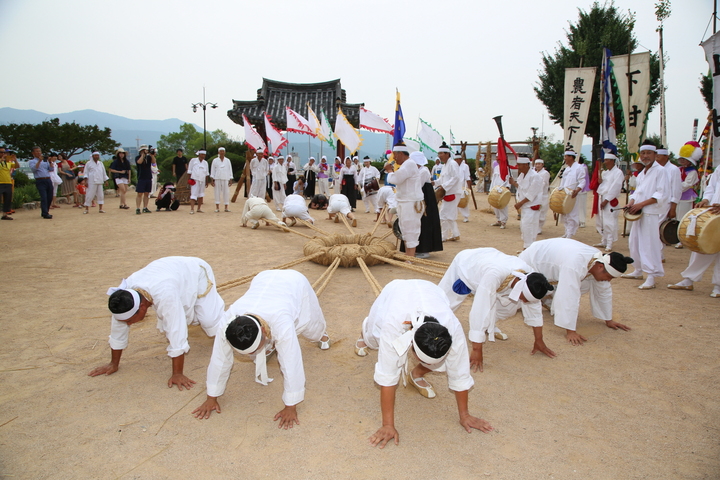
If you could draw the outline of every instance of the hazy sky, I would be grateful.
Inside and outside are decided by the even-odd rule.
[[[525,0],[366,1],[212,0],[0,0],[0,58],[5,69],[0,78],[0,106],[59,113],[88,108],[136,119],[179,118],[202,126],[202,113],[192,114],[191,103],[202,101],[202,87],[206,87],[208,101],[217,102],[220,108],[208,112],[208,129],[221,128],[234,137],[243,138],[242,127],[227,119],[233,100],[254,100],[264,77],[286,82],[307,83],[341,78],[349,103],[364,103],[368,109],[392,120],[396,87],[400,90],[409,135],[414,136],[419,115],[447,137],[451,127],[457,139],[473,142],[497,139],[498,133],[492,117],[502,115],[507,140],[521,140],[531,135],[530,127],[543,127],[546,134],[562,139],[562,130],[551,122],[533,90],[543,51],[551,52],[564,37],[568,21],[577,21],[578,7],[589,11],[592,1],[551,0],[544,2]],[[691,136],[693,118],[700,118],[702,129],[707,113],[698,89],[700,75],[709,70],[699,43],[711,35],[712,0],[673,0],[672,14],[665,24],[665,50],[670,59],[666,72],[669,147],[675,151]],[[637,12],[636,35],[643,50],[657,51],[658,39],[653,0],[617,0],[617,8]],[[655,111],[650,117],[648,133],[659,133],[659,117]]]

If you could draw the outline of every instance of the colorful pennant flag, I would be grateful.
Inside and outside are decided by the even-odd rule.
[[[360,109],[360,127],[375,132],[391,134],[393,133],[393,127],[389,124],[387,120],[372,112],[362,107]]]
[[[264,112],[264,117],[266,132],[266,136],[272,149],[271,154],[276,155],[286,144],[287,146],[288,141],[276,127],[272,123],[268,115]]]
[[[347,119],[339,107],[336,120],[335,129],[335,136],[348,148],[349,152],[356,152],[363,143],[362,137]]]
[[[245,137],[246,144],[253,150],[262,152],[266,150],[266,145],[260,134],[254,129],[252,125],[249,121],[245,114],[242,114]]]
[[[286,130],[289,132],[293,132],[303,134],[307,134],[316,137],[316,135],[314,131],[307,120],[299,114],[288,107],[286,107],[286,122],[287,126]]]
[[[322,121],[321,122],[321,131],[325,141],[329,144],[331,148],[335,148],[335,144],[333,138],[333,132],[329,121],[324,111],[325,110],[321,110]],[[320,137],[320,135],[317,136]]]
[[[311,129],[319,140],[326,141],[326,137],[323,134],[321,126],[321,123],[315,113],[312,109],[308,102],[307,106],[308,114],[308,122]]]

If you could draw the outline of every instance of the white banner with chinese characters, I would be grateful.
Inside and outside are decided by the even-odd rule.
[[[564,139],[565,147],[573,150],[579,154],[581,150],[591,103],[596,72],[596,67],[588,67],[586,68],[567,68],[565,72],[563,125],[565,134]]]
[[[713,80],[713,92],[716,92],[713,96],[712,125],[712,146],[713,144],[712,158],[717,166],[717,161],[720,157],[720,92],[720,75],[720,32],[715,34],[707,40],[701,44],[705,51],[707,61],[708,61]]]
[[[640,145],[644,139],[649,108],[649,96],[651,84],[650,73],[650,52],[644,52],[636,54],[611,56],[610,60],[612,64],[613,72],[618,88],[618,99],[622,106],[624,126],[626,135],[628,153],[638,153]]]

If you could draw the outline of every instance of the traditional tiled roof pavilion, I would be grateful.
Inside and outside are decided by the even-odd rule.
[[[346,92],[341,87],[340,79],[325,82],[308,84],[288,83],[263,78],[263,87],[257,90],[257,100],[251,101],[233,100],[233,109],[228,111],[228,117],[237,124],[243,125],[242,115],[245,114],[252,124],[260,131],[264,131],[263,112],[268,113],[275,127],[281,130],[286,130],[286,112],[285,107],[289,107],[298,113],[306,117],[308,103],[319,118],[322,109],[333,126],[339,106],[347,118],[355,128],[359,128],[359,110],[364,104],[346,104]]]

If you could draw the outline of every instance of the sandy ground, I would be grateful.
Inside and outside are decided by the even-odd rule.
[[[164,336],[156,330],[154,314],[133,327],[118,373],[92,379],[86,373],[109,360],[106,289],[153,260],[168,255],[198,256],[210,263],[220,283],[301,257],[304,238],[269,227],[254,230],[240,228],[241,199],[230,213],[188,215],[189,208],[139,216],[118,208],[118,198],[108,198],[105,215],[84,215],[67,205],[53,211],[54,220],[41,220],[39,211],[17,212],[15,221],[0,224],[4,287],[0,293],[3,340],[0,344],[0,478],[328,478],[517,479],[720,478],[719,300],[710,298],[710,272],[692,293],[667,290],[665,284],[678,281],[691,252],[666,248],[666,274],[659,289],[639,292],[633,280],[614,279],[615,319],[633,327],[631,332],[612,331],[590,315],[588,298],[582,299],[578,331],[590,338],[583,347],[572,347],[545,311],[545,341],[558,357],[530,356],[532,333],[518,316],[499,324],[511,339],[485,347],[485,372],[474,374],[476,385],[470,393],[470,412],[491,422],[495,432],[466,434],[459,425],[455,400],[442,374],[430,375],[439,397],[428,401],[411,388],[397,390],[396,419],[401,444],[375,450],[366,439],[380,426],[379,388],[372,382],[376,351],[363,359],[353,354],[353,342],[375,297],[359,269],[339,269],[320,299],[334,345],[328,352],[302,341],[308,392],[298,408],[300,425],[289,431],[279,430],[271,418],[281,409],[282,380],[275,357],[268,369],[277,380],[265,388],[252,381],[253,364],[238,357],[225,394],[221,399],[222,413],[202,422],[189,415],[205,398],[204,381],[213,342],[197,327],[191,327],[185,373],[199,383],[189,392],[166,388],[171,369]],[[521,246],[518,220],[512,217],[506,230],[488,227],[495,217],[473,210],[470,223],[460,223],[462,238],[431,258],[448,263],[459,250],[489,245],[513,255]],[[420,276],[402,268],[387,265],[370,267],[380,283]],[[576,239],[591,244],[599,241],[591,219],[580,231]],[[306,262],[295,268],[314,282],[325,268]],[[549,221],[541,238],[560,237],[563,228]],[[228,306],[247,290],[244,285],[222,294]],[[369,231],[372,217],[359,208],[359,231]],[[318,214],[320,227],[341,232],[345,226],[326,221]],[[466,331],[470,300],[457,313]],[[619,240],[617,250],[627,251],[627,239]],[[479,194],[480,209],[486,208],[487,195]]]

